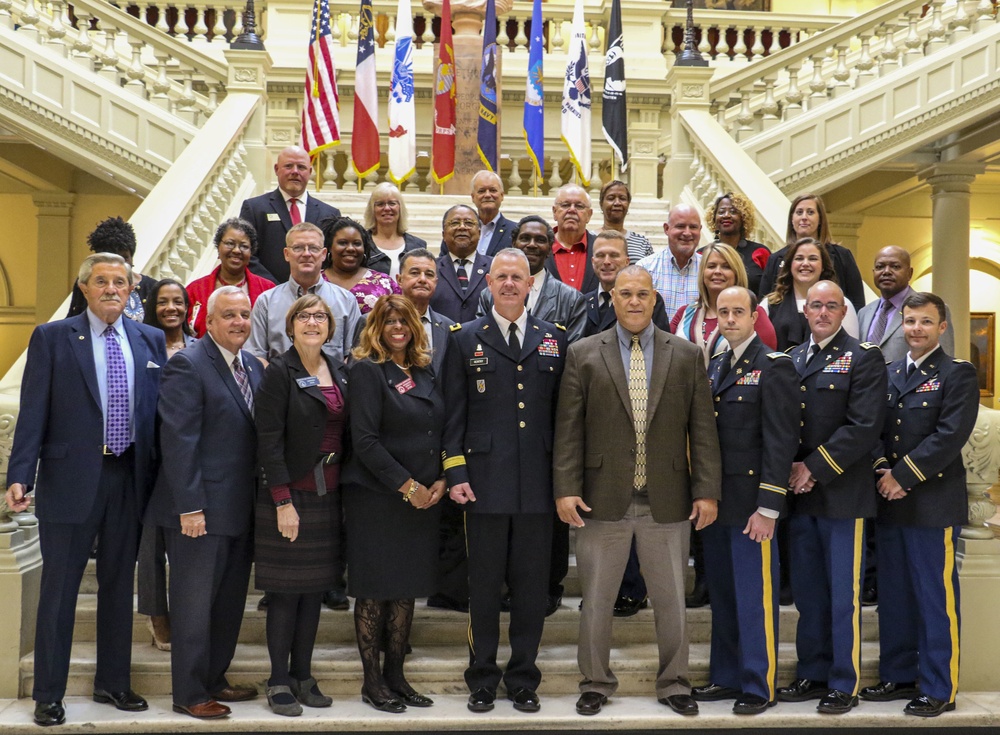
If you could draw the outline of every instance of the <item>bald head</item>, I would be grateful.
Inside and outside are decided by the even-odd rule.
[[[838,332],[847,313],[843,291],[836,283],[826,280],[821,280],[809,289],[803,311],[811,330],[814,343],[819,343]]]
[[[288,146],[279,153],[274,166],[279,188],[291,197],[300,197],[305,190],[312,175],[312,165],[308,154],[301,146]]]
[[[897,246],[888,246],[883,248],[877,253],[873,269],[873,281],[884,299],[890,299],[908,287],[913,274],[909,252]]]

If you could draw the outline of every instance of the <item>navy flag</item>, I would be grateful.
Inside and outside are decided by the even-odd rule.
[[[480,157],[487,170],[498,172],[497,129],[497,112],[498,108],[497,91],[497,73],[498,49],[496,39],[496,13],[494,0],[487,0],[483,32],[483,42],[477,148]]]

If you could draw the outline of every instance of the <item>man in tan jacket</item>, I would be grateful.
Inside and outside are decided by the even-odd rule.
[[[571,345],[559,395],[554,450],[554,490],[559,518],[577,529],[576,555],[583,595],[578,660],[583,676],[577,710],[579,714],[596,715],[618,685],[610,666],[612,610],[633,537],[654,609],[659,657],[656,686],[658,700],[683,716],[699,712],[687,678],[689,645],[685,622],[684,577],[692,521],[699,530],[715,521],[721,489],[720,455],[709,384],[700,351],[689,343],[654,327],[651,321],[656,295],[649,273],[635,265],[621,270],[612,293],[618,326]]]

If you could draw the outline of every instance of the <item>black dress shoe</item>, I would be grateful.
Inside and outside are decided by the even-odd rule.
[[[831,689],[822,699],[817,707],[818,712],[826,714],[845,714],[858,705],[858,698],[840,690]]]
[[[781,585],[779,592],[779,606],[788,606],[793,604],[793,593],[790,585]]]
[[[411,706],[423,708],[432,706],[434,703],[432,699],[409,688],[409,691],[403,691],[400,689],[392,689],[393,696],[408,706]]]
[[[954,702],[948,702],[934,698],[928,695],[920,695],[908,703],[904,709],[904,713],[907,714],[922,717],[935,717],[946,711],[951,711],[955,710],[956,706]]]
[[[915,682],[898,683],[885,681],[881,681],[876,685],[862,688],[860,692],[860,698],[867,701],[873,701],[882,702],[906,699],[911,699],[919,695],[919,690]]]
[[[697,702],[689,695],[671,695],[669,696],[657,699],[660,703],[670,707],[675,712],[680,715],[689,716],[698,715],[699,709]]]
[[[643,609],[648,608],[648,601],[646,597],[639,599],[622,595],[617,598],[614,606],[613,613],[614,617],[624,618],[633,616]]]
[[[548,617],[552,615],[561,607],[562,601],[562,595],[555,595],[549,594],[547,601],[547,606],[545,616]]]
[[[691,609],[704,607],[709,604],[710,600],[709,592],[706,583],[702,581],[696,584],[690,595],[686,596],[685,601],[685,607]]]
[[[540,702],[538,696],[535,691],[525,687],[521,687],[507,692],[507,697],[513,704],[514,709],[519,711],[532,713],[540,711]]]
[[[405,712],[407,708],[403,702],[393,696],[386,698],[375,698],[362,691],[361,697],[363,702],[371,706],[375,709],[379,711],[396,714]]]
[[[576,712],[581,715],[589,716],[598,714],[607,702],[607,697],[599,692],[589,691],[581,694],[576,704]]]
[[[741,694],[740,690],[711,683],[704,686],[696,687],[692,688],[692,698],[698,701],[718,701],[737,698]]]
[[[435,594],[427,599],[427,607],[438,609],[450,610],[463,613],[468,613],[469,609],[467,600],[463,603],[455,600],[445,595],[439,594]]]
[[[822,698],[829,690],[826,682],[816,681],[805,679],[796,679],[787,687],[778,688],[777,699],[784,702],[799,702]]]
[[[63,703],[61,702],[37,702],[34,709],[34,721],[37,725],[44,726],[51,726],[65,724],[65,709]]]
[[[501,612],[510,612],[511,608],[511,594],[508,590],[501,596],[500,607]]]
[[[349,609],[350,603],[347,596],[343,590],[336,589],[325,592],[323,598],[323,603],[330,609],[336,611],[344,611]]]
[[[864,586],[861,597],[861,604],[863,607],[876,606],[878,602],[877,588],[874,586]]]
[[[737,698],[733,706],[733,713],[743,715],[754,715],[763,712],[777,704],[776,700],[769,701],[764,697],[758,695],[747,693],[741,693]]]
[[[109,692],[105,690],[95,689],[93,693],[93,702],[113,704],[117,709],[131,712],[144,711],[148,709],[148,704],[144,698],[140,696],[130,689],[120,692]]]
[[[495,692],[484,687],[480,687],[472,692],[469,697],[467,706],[470,711],[480,713],[487,712],[494,709],[495,696]]]
[[[265,592],[259,600],[257,604],[257,610],[261,611],[265,611],[269,604],[270,599],[269,594]]]

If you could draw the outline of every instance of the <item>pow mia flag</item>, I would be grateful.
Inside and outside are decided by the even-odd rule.
[[[626,170],[628,163],[626,90],[624,53],[620,0],[613,0],[607,37],[602,113],[602,129],[605,137],[617,156],[621,164],[621,173]]]

